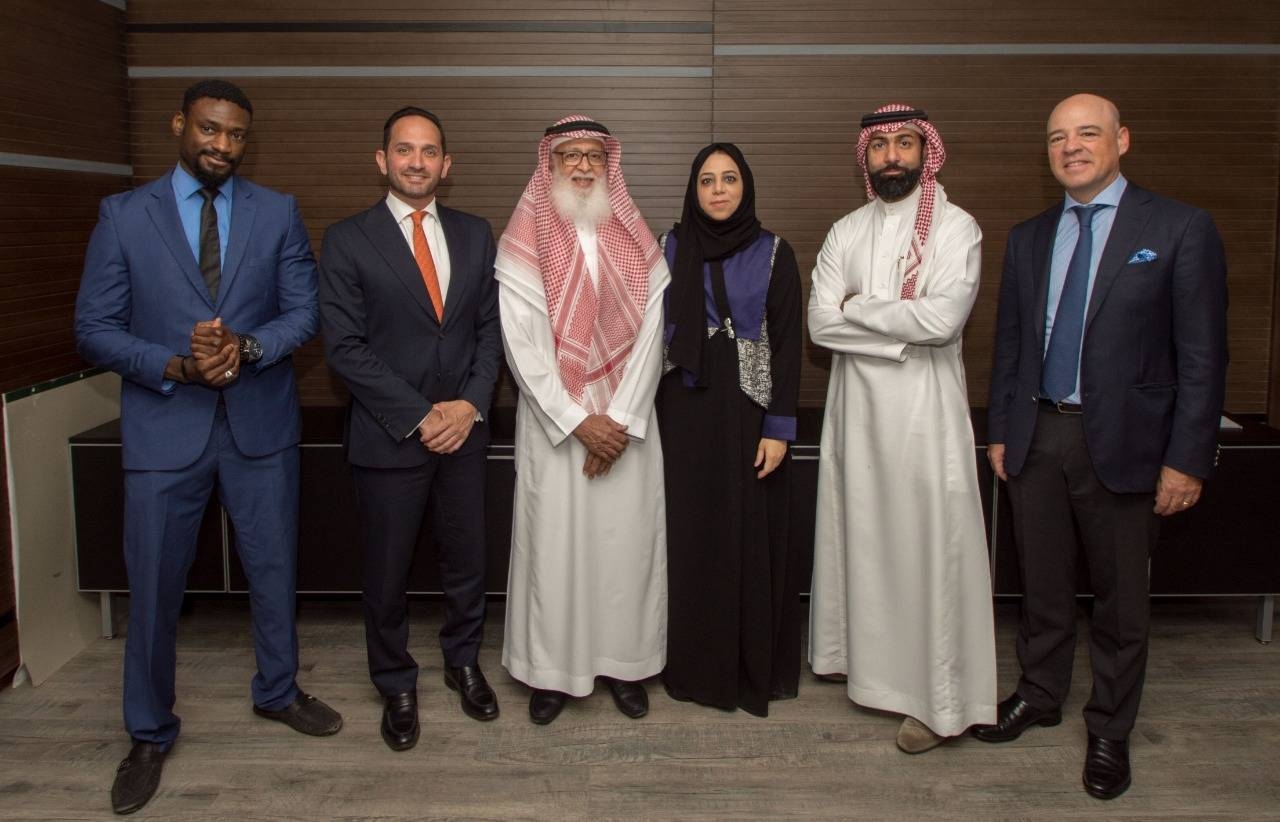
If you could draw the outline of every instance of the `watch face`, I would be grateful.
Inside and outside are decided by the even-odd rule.
[[[253,337],[249,336],[241,336],[240,354],[241,358],[249,362],[254,362],[261,358],[262,354],[262,347],[260,341]]]

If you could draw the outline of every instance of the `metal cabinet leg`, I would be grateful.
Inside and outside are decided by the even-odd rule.
[[[109,639],[114,638],[114,620],[112,592],[100,592],[100,606],[101,634],[103,638]]]
[[[1275,599],[1275,594],[1260,596],[1258,600],[1256,631],[1256,639],[1263,644],[1268,644],[1272,639]]]

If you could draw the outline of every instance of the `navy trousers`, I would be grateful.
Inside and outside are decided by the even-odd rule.
[[[439,635],[445,663],[453,668],[474,665],[478,658],[485,612],[485,548],[484,507],[486,452],[482,447],[465,453],[442,456],[412,468],[374,468],[353,466],[363,553],[363,599],[370,678],[383,697],[416,690],[419,667],[409,650],[409,624],[406,589],[424,516],[430,506],[446,615]]]
[[[234,526],[238,552],[249,581],[253,640],[258,670],[250,685],[254,704],[269,710],[281,709],[296,699],[298,656],[295,616],[299,459],[296,445],[264,457],[247,457],[238,450],[221,406],[204,452],[192,465],[173,471],[125,471],[124,549],[130,588],[129,616],[125,647],[123,708],[126,729],[134,740],[161,744],[166,750],[178,736],[181,721],[174,713],[177,622],[188,573],[194,559],[199,525],[215,485]]]

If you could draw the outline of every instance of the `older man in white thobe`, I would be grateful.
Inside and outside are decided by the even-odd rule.
[[[531,687],[530,717],[538,725],[554,721],[568,698],[592,694],[597,675],[605,680],[621,713],[636,719],[648,712],[648,697],[640,681],[659,673],[665,665],[667,599],[662,456],[653,402],[661,370],[661,294],[671,276],[654,237],[628,193],[620,168],[621,146],[603,125],[576,114],[549,127],[539,146],[536,169],[500,241],[496,262],[501,320],[508,362],[519,388],[516,429],[516,488],[503,662],[513,677]]]
[[[923,111],[892,103],[863,118],[857,156],[866,178],[869,203],[836,222],[825,240],[813,273],[808,318],[813,341],[834,351],[821,445],[811,609],[810,662],[819,678],[847,679],[848,697],[858,704],[903,715],[896,742],[906,753],[920,753],[995,716],[996,686],[991,586],[961,348],[962,331],[978,291],[981,233],[973,217],[949,202],[935,176],[946,158],[942,141]]]

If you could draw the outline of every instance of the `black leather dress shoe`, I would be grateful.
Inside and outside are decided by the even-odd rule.
[[[1042,709],[1032,706],[1016,693],[998,704],[997,721],[995,725],[975,726],[970,733],[979,740],[992,743],[1011,741],[1017,738],[1031,725],[1052,726],[1060,724],[1062,717],[1060,709]]]
[[[134,743],[128,755],[119,765],[111,790],[112,809],[117,814],[130,814],[142,808],[154,796],[159,784],[164,760],[167,754],[159,744],[139,741]]]
[[[567,700],[568,695],[561,692],[549,690],[539,690],[535,689],[531,695],[529,707],[530,718],[535,724],[544,725],[549,724],[559,715]]]
[[[416,692],[405,692],[386,697],[380,731],[384,741],[393,751],[403,751],[412,748],[419,739],[419,723]]]
[[[281,710],[268,710],[255,705],[253,709],[256,715],[284,723],[296,731],[313,736],[327,736],[337,733],[342,726],[342,718],[339,713],[320,700],[303,692],[299,691],[294,701]]]
[[[619,711],[629,717],[635,719],[645,716],[650,708],[646,689],[641,683],[618,680],[610,677],[602,677],[610,689],[615,704]]]
[[[499,709],[495,693],[487,682],[478,664],[456,668],[446,666],[444,670],[444,681],[449,688],[459,693],[463,711],[469,716],[480,721],[488,721],[498,717]]]
[[[1131,785],[1131,773],[1129,761],[1127,740],[1114,740],[1102,738],[1090,733],[1088,737],[1088,746],[1083,773],[1083,785],[1088,794],[1098,799],[1107,800],[1117,797],[1126,791]]]

